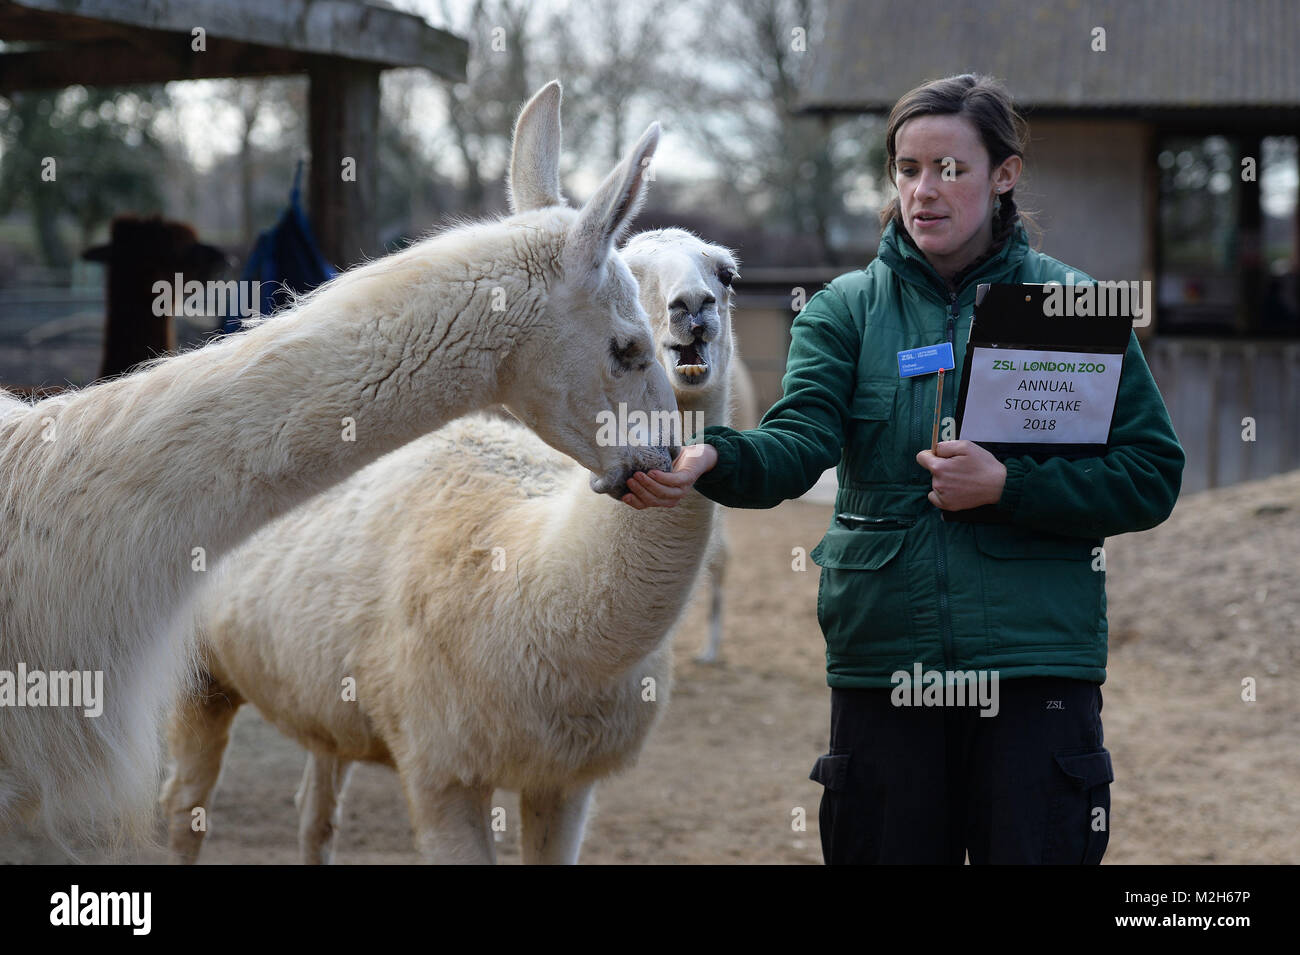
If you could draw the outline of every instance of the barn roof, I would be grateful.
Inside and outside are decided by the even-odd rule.
[[[464,39],[429,25],[419,16],[399,11],[386,4],[356,0],[81,0],[0,0],[0,41],[20,44],[17,51],[0,54],[0,92],[72,85],[120,85],[190,79],[308,72],[326,57],[385,67],[422,67],[445,79],[464,80],[468,47]],[[206,51],[192,50],[192,30],[204,29]]]
[[[802,91],[801,108],[810,111],[887,112],[902,94],[930,79],[966,72],[992,73],[1004,82],[1020,107],[1038,112],[1282,109],[1289,114],[1300,109],[1300,3],[1289,0],[984,0],[955,4],[948,0],[879,0],[869,3],[830,0],[823,39],[811,46],[810,72]],[[1093,28],[1104,27],[1106,52],[1092,51]]]

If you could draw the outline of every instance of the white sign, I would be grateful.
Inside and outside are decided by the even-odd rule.
[[[1035,443],[1106,444],[1117,394],[1123,355],[1116,353],[1095,354],[1065,351],[1046,351],[981,347],[972,345],[967,356],[971,369],[959,439],[995,443]]]

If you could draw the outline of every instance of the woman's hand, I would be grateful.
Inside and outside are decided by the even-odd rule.
[[[930,502],[942,510],[962,510],[996,502],[1000,500],[1007,473],[1005,466],[994,455],[973,441],[961,440],[939,442],[937,455],[926,449],[917,453],[916,460],[932,474],[932,489],[927,496]]]
[[[674,462],[672,473],[656,469],[649,472],[636,472],[628,481],[629,493],[622,498],[623,502],[637,509],[655,506],[662,507],[674,507],[691,489],[697,479],[716,465],[718,459],[716,449],[711,445],[706,443],[686,446]]]

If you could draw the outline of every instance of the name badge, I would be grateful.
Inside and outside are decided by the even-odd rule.
[[[936,372],[940,370],[952,370],[955,365],[951,342],[944,342],[939,344],[900,351],[897,353],[900,377],[908,377]]]

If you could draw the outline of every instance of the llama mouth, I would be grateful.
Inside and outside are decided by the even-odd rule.
[[[619,501],[630,491],[628,483],[633,474],[657,469],[666,472],[671,472],[675,461],[681,450],[681,446],[647,448],[637,461],[628,466],[616,469],[603,475],[591,474],[589,478],[589,486],[595,493],[609,496]]]
[[[707,356],[708,344],[697,335],[691,342],[684,344],[669,344],[669,348],[677,353],[677,360],[674,366],[674,370],[680,379],[693,384],[702,384],[709,374],[710,368]]]

